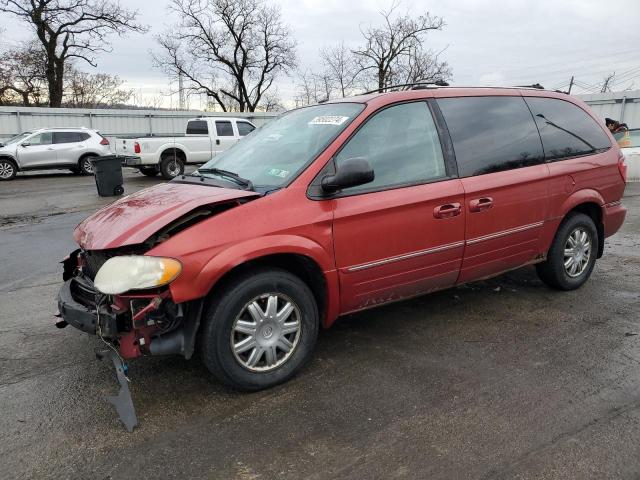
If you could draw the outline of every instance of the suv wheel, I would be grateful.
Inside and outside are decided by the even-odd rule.
[[[94,175],[93,159],[97,157],[94,156],[85,156],[79,160],[78,168],[80,173],[84,175]]]
[[[595,265],[599,244],[598,234],[593,220],[587,215],[575,212],[569,215],[562,223],[557,232],[545,262],[537,265],[537,272],[542,281],[552,288],[563,290],[574,290],[583,285],[589,278]]]
[[[163,156],[160,163],[160,172],[164,179],[170,180],[184,173],[184,164],[181,158],[173,154],[168,154],[170,155]]]
[[[205,315],[200,340],[200,348],[203,361],[209,370],[224,383],[243,390],[257,390],[267,388],[286,381],[292,377],[311,356],[318,333],[318,309],[313,295],[308,286],[297,277],[283,270],[269,269],[250,273],[237,278],[214,298]]]
[[[2,158],[0,161],[0,181],[12,180],[16,176],[18,168],[16,164],[13,160],[6,158]]]

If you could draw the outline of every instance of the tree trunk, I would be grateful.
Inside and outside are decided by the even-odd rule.
[[[379,68],[378,71],[378,89],[379,93],[382,93],[385,85],[385,72],[383,68]]]

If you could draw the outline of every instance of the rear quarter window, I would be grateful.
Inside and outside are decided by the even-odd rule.
[[[550,161],[559,160],[566,158],[594,153],[608,149],[611,145],[610,139],[599,124],[581,108],[569,102],[560,99],[539,97],[526,97],[526,101],[530,108],[540,132],[546,159]]]
[[[446,123],[452,140],[460,177],[466,177],[525,167],[542,163],[544,158],[541,142],[535,123],[525,102],[521,97],[501,96],[487,96],[483,97],[462,97],[438,99],[437,101]]]
[[[208,135],[208,126],[206,121],[202,120],[196,120],[192,121],[189,121],[187,125],[186,134],[197,134]]]

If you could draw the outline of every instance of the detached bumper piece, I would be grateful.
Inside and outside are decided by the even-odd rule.
[[[128,384],[129,380],[125,372],[126,366],[117,354],[112,349],[108,351],[97,353],[98,359],[110,358],[115,368],[117,380],[120,386],[120,388],[117,395],[104,398],[114,406],[121,420],[128,432],[132,432],[138,423],[136,414]]]

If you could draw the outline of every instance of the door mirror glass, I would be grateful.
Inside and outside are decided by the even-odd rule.
[[[369,183],[373,181],[375,177],[374,172],[369,162],[363,158],[351,158],[342,162],[334,175],[328,175],[323,178],[321,184],[322,189],[325,193],[332,194],[339,190]]]

